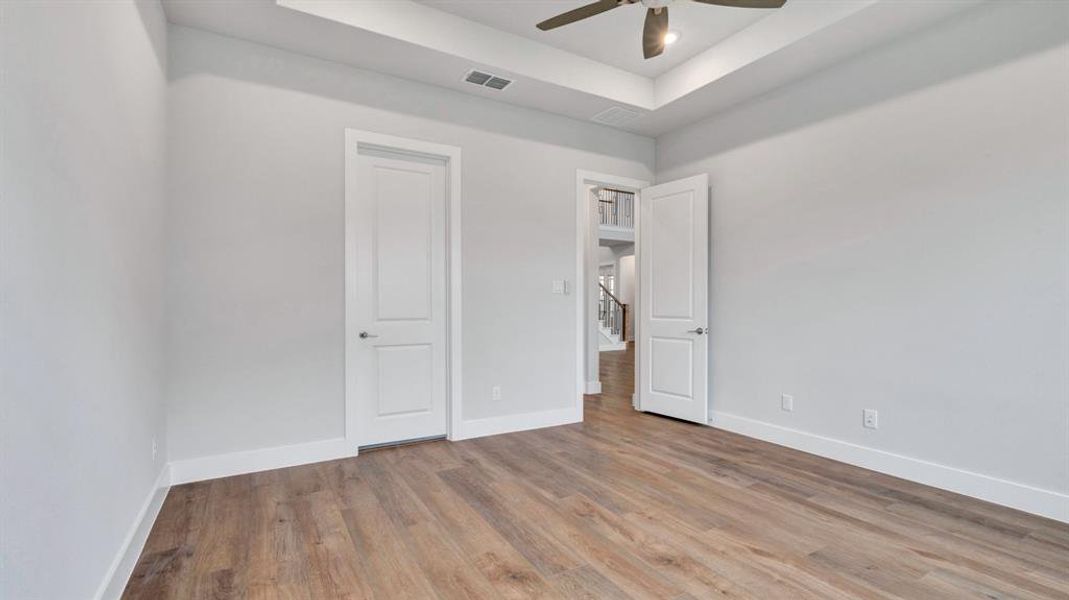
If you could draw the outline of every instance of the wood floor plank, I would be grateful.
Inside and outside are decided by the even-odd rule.
[[[173,489],[167,496],[136,566],[122,597],[127,600],[163,597],[180,597],[186,581],[192,578],[194,570],[185,566],[193,560],[195,544],[204,520],[203,516],[207,507],[207,498],[210,482],[198,482]]]
[[[374,593],[369,583],[369,577],[351,537],[351,521],[347,519],[337,503],[336,497],[330,490],[322,489],[304,495],[295,502],[294,513],[300,526],[305,545],[311,550],[304,555],[305,560],[292,565],[295,570],[288,579],[291,584],[303,581],[310,587],[312,598],[323,597],[363,600],[373,598]]]
[[[463,467],[442,472],[438,475],[471,505],[499,533],[542,574],[549,576],[573,569],[585,564],[575,553],[562,543],[546,534],[542,523],[512,512],[510,505],[515,499],[507,499],[493,490],[486,481],[482,471],[472,467]]]
[[[478,514],[475,509],[443,482],[434,469],[442,464],[409,459],[397,461],[397,466],[406,484],[420,499],[434,517],[441,530],[475,568],[494,587],[496,597],[511,599],[538,598],[551,598],[555,596],[554,590],[529,562]]]
[[[629,600],[633,598],[618,587],[610,580],[591,567],[583,566],[576,569],[559,574],[553,578],[553,582],[563,597],[575,600]]]
[[[651,535],[633,526],[623,518],[608,511],[585,497],[574,496],[564,500],[565,508],[576,518],[584,520],[593,529],[613,542],[629,549],[639,558],[656,569],[680,588],[699,597],[742,598],[749,596],[738,591],[734,584],[674,545],[668,540],[660,536]]]
[[[435,592],[441,599],[469,599],[494,597],[494,591],[489,581],[467,561],[446,530],[436,522],[430,510],[404,480],[401,474],[406,465],[412,467],[412,459],[405,460],[405,455],[415,454],[410,448],[402,453],[381,453],[371,456],[365,467],[364,472],[377,498],[399,531],[414,561],[424,573]],[[432,463],[432,468],[440,467],[442,463]]]
[[[631,408],[633,350],[601,353],[603,395],[586,397],[584,423],[459,442],[435,442],[366,452],[355,458],[177,486],[170,491],[124,593],[124,599],[241,598],[255,600],[531,599],[698,598],[815,599],[1018,598],[1028,600],[1069,599],[1069,525],[711,428],[636,412]]]
[[[659,570],[644,562],[626,547],[609,539],[560,503],[551,503],[533,493],[524,493],[522,481],[496,484],[515,505],[518,511],[545,525],[545,529],[555,538],[585,560],[587,564],[611,580],[631,597],[656,599],[677,596],[683,591],[662,574]]]
[[[423,573],[418,567],[405,546],[402,537],[378,501],[365,478],[346,479],[346,496],[349,501],[342,511],[342,515],[347,525],[356,553],[356,559],[361,564],[369,579],[368,583],[374,598],[435,598],[434,590]]]

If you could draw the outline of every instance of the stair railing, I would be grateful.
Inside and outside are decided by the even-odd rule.
[[[628,229],[634,229],[634,193],[604,188],[597,190],[599,225]]]
[[[616,297],[603,285],[599,283],[599,320],[613,334],[619,336],[622,342],[625,336],[627,319],[627,305],[624,304]]]

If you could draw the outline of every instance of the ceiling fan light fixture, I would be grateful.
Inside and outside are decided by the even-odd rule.
[[[668,6],[679,0],[595,0],[595,1],[537,23],[537,28],[543,31],[547,31],[595,16],[620,7],[637,4],[645,8],[646,16],[643,28],[642,47],[644,59],[650,59],[662,54],[666,46],[677,42],[680,36],[678,32],[668,30]],[[781,8],[788,0],[693,0],[702,4],[744,8],[767,9]]]

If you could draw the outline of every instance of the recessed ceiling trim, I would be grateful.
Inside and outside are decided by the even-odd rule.
[[[829,2],[790,2],[755,24],[738,32],[714,46],[658,77],[655,82],[655,106],[659,107],[670,103],[733,72],[746,66],[873,5],[880,0],[831,1]]]
[[[365,30],[486,65],[497,66],[512,73],[611,99],[617,102],[649,109],[653,107],[654,97],[653,80],[538,42],[465,19],[410,0],[367,0],[359,2],[335,2],[319,0],[274,0],[278,6]]]
[[[474,45],[489,56],[485,60],[467,59],[438,36],[432,40],[441,47],[397,38],[382,32],[390,27],[363,23],[366,27],[283,6],[287,4],[302,5],[302,0],[243,0],[239,2],[191,2],[187,0],[163,0],[163,7],[170,22],[358,68],[485,97],[493,96],[506,102],[583,120],[616,105],[639,111],[639,117],[614,127],[645,135],[658,135],[694,122],[890,40],[928,26],[982,2],[978,0],[958,0],[954,2],[903,2],[896,0],[791,0],[787,3],[822,5],[829,9],[851,3],[855,9],[850,15],[823,25],[808,21],[809,34],[794,30],[794,43],[781,23],[779,45],[761,45],[760,30],[778,19],[765,18],[721,41],[719,45],[655,80],[637,77],[647,83],[645,99],[628,102],[627,86],[605,85],[619,69],[592,71],[611,74],[607,79],[583,79],[592,61],[536,42],[490,28],[498,44]],[[447,32],[457,45],[471,50],[464,38],[487,27],[424,5],[422,24],[403,36],[414,40],[420,30],[429,28]],[[479,92],[461,78],[474,65],[488,72],[523,78],[523,87],[509,87],[509,93]],[[411,2],[366,0],[356,2],[303,0],[306,6],[366,8],[380,21],[391,14],[396,28],[407,16],[391,8],[416,4]],[[532,76],[508,65],[512,52],[497,52],[504,47],[526,55],[543,76]],[[583,80],[571,86],[572,78]]]
[[[604,98],[614,103],[654,111],[827,27],[875,4],[898,0],[876,0],[792,1],[744,29],[654,79],[642,76],[508,32],[497,29],[412,0],[366,0],[359,2],[312,0],[274,0],[278,6],[364,30],[551,84]]]

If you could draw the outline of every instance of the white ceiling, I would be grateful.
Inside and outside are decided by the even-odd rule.
[[[742,9],[701,4],[687,0],[680,0],[670,5],[669,28],[681,35],[678,42],[667,47],[663,55],[647,60],[643,58],[641,46],[642,33],[646,10],[641,4],[623,6],[584,20],[549,31],[538,30],[535,25],[546,19],[595,0],[415,0],[432,7],[504,31],[509,32],[646,77],[657,77],[770,14],[769,10]]]
[[[652,72],[636,55],[640,51],[641,7],[626,6],[561,29],[560,34],[543,38],[534,23],[585,2],[581,0],[161,0],[171,22],[492,99],[585,120],[613,106],[633,110],[635,119],[614,126],[652,137],[681,127],[973,6],[983,0],[789,0],[782,9],[767,11],[703,6],[681,0],[672,5],[671,19],[684,38]],[[472,67],[516,80],[507,90],[495,91],[463,82],[464,76]],[[615,38],[622,37],[629,54],[603,54]]]

